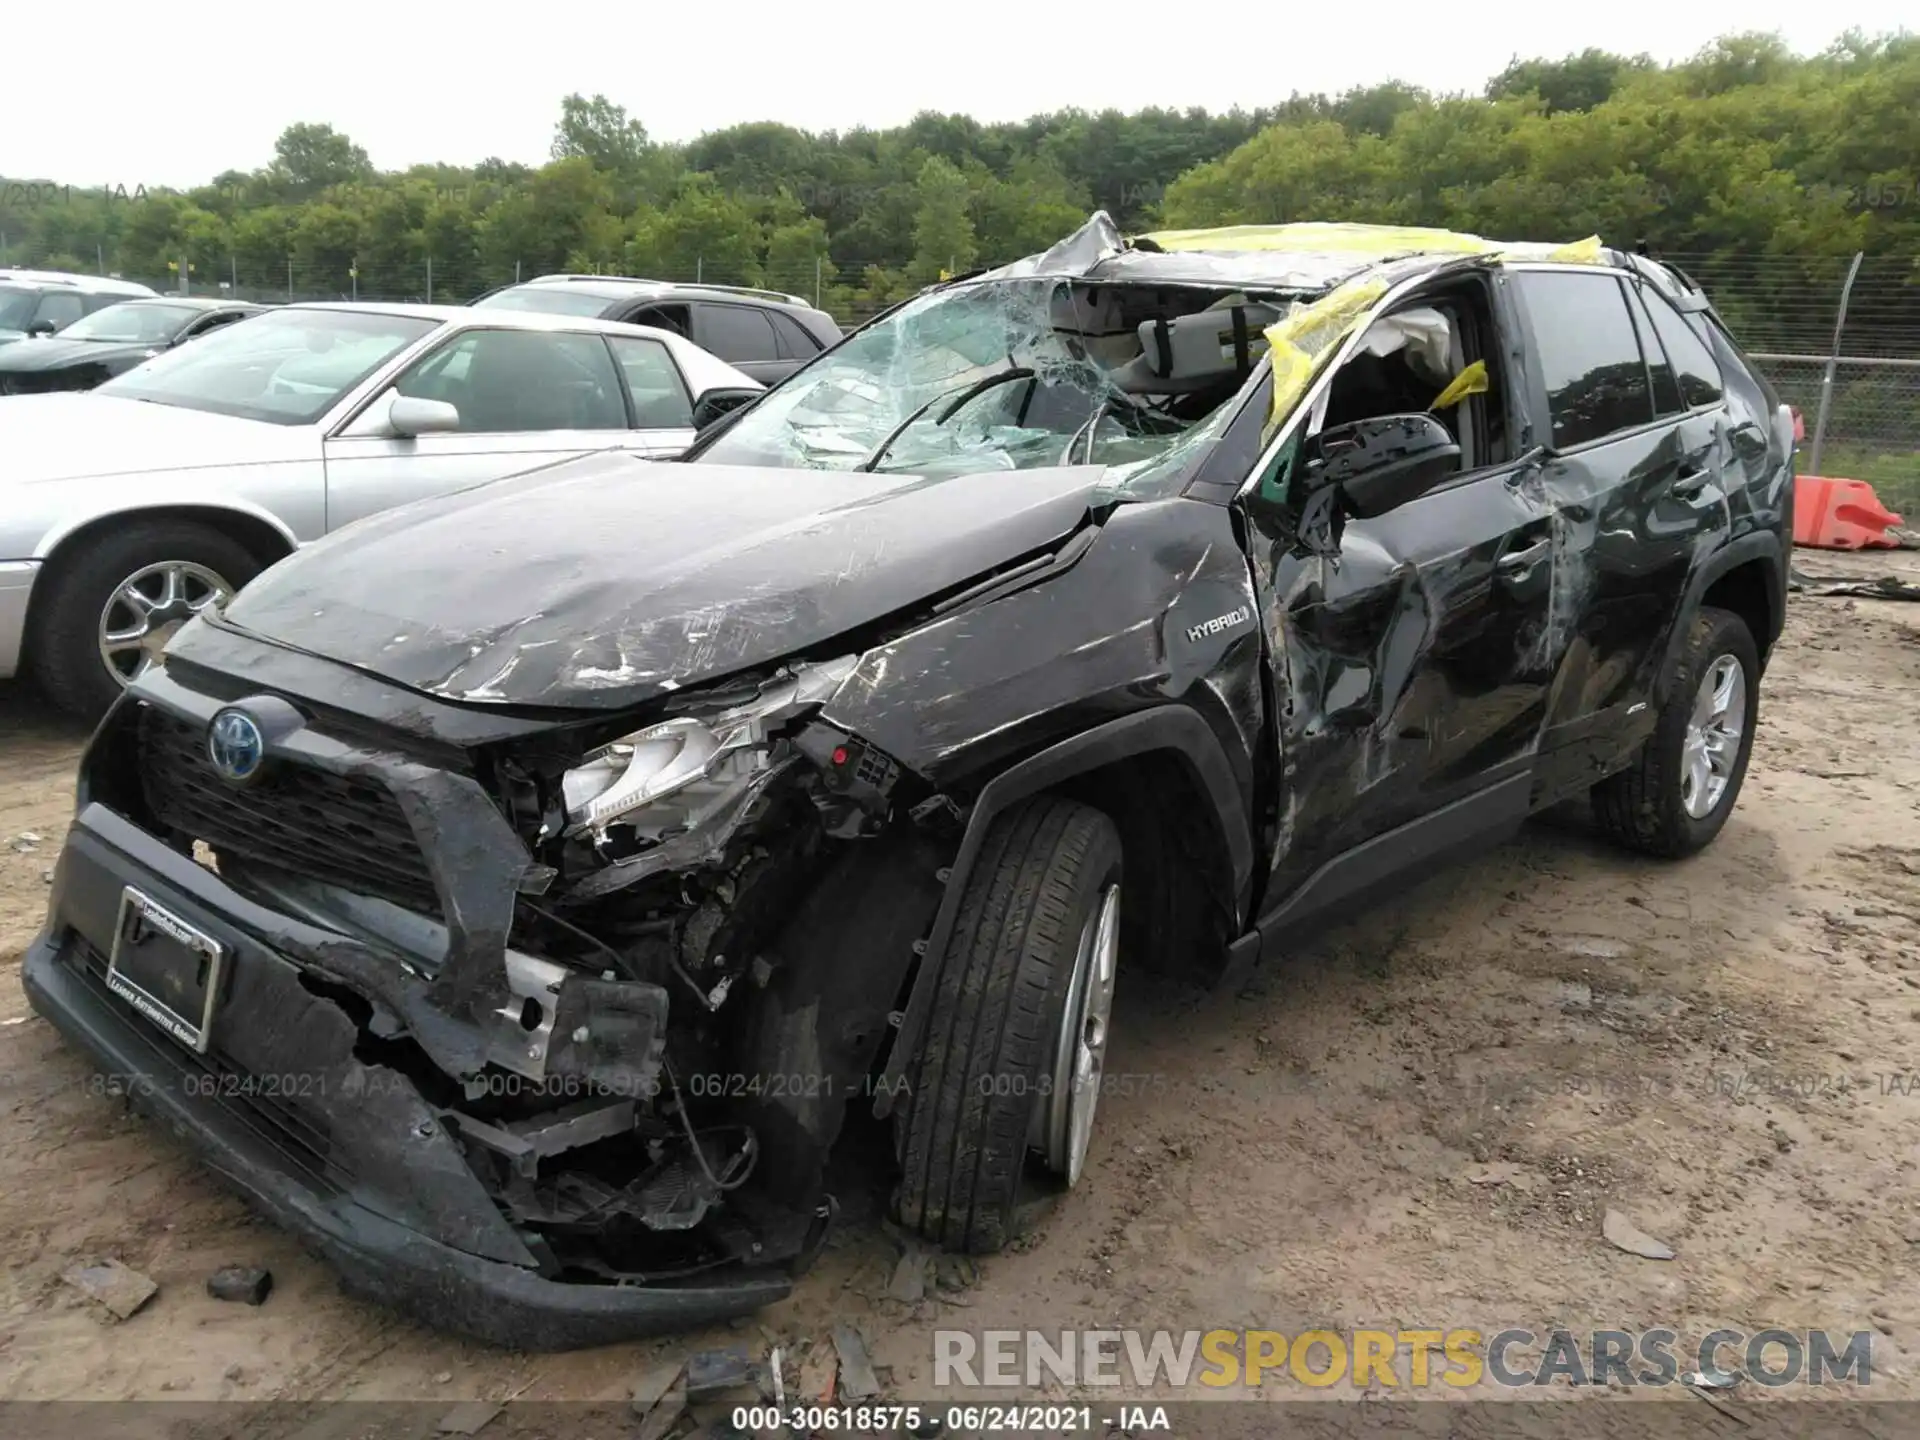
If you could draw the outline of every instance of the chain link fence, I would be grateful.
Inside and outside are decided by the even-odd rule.
[[[492,290],[559,269],[518,262],[491,266],[423,260],[381,265],[345,262],[336,265],[290,262],[271,274],[232,257],[225,260],[189,261],[183,284],[178,261],[162,273],[116,272],[119,278],[140,281],[165,294],[226,295],[256,303],[274,304],[304,301],[381,301],[415,303],[464,304]],[[824,259],[791,266],[745,265],[696,257],[689,263],[652,268],[648,278],[675,282],[758,288],[790,295],[828,311],[849,329],[918,287],[919,280],[873,267],[836,266]]]
[[[1800,465],[1810,471],[1817,448],[1822,474],[1872,483],[1883,504],[1910,519],[1920,515],[1920,266],[1905,256],[1862,257],[1849,285],[1852,257],[1663,255],[1705,287],[1747,352],[1789,403],[1800,411],[1805,433]],[[1823,413],[1822,394],[1830,362],[1833,378]]]

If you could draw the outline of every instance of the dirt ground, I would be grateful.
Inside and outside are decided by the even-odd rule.
[[[935,1328],[1476,1328],[1873,1329],[1875,1394],[1916,1397],[1920,1237],[1920,686],[1920,605],[1796,595],[1786,637],[1763,687],[1761,726],[1739,809],[1709,852],[1677,866],[1625,857],[1558,817],[1268,967],[1246,993],[1202,996],[1123,977],[1110,1071],[1135,1078],[1105,1098],[1086,1179],[1033,1237],[915,1305],[886,1298],[897,1250],[877,1222],[878,1194],[846,1193],[850,1224],[789,1301],[718,1333],[558,1356],[509,1355],[447,1338],[340,1295],[327,1270],[217,1187],[173,1140],[91,1088],[89,1067],[28,1009],[16,978],[71,808],[71,770],[83,738],[17,691],[0,693],[0,1389],[0,1399],[173,1397],[182,1399],[619,1398],[648,1362],[708,1343],[819,1345],[837,1320],[858,1325],[895,1394],[930,1397]],[[158,1281],[158,1296],[130,1320],[114,1324],[58,1279],[76,1259],[113,1256]],[[210,1300],[203,1279],[231,1262],[269,1266],[277,1286],[260,1309]],[[1802,555],[1802,570],[1920,577],[1920,554]],[[1674,1247],[1670,1263],[1623,1254],[1600,1235],[1609,1207]]]

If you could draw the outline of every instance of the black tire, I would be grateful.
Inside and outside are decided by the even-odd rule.
[[[1736,803],[1748,764],[1757,716],[1760,669],[1754,638],[1743,620],[1732,612],[1704,606],[1693,619],[1684,645],[1672,663],[1669,692],[1654,731],[1631,766],[1599,783],[1590,792],[1597,825],[1611,838],[1633,850],[1665,858],[1678,858],[1701,850],[1717,836]],[[1687,813],[1682,797],[1683,751],[1695,696],[1710,667],[1722,656],[1734,656],[1744,671],[1746,700],[1741,737],[1726,787],[1714,809],[1699,819]]]
[[[133,522],[81,543],[77,550],[56,557],[35,599],[27,652],[30,666],[44,693],[62,710],[89,722],[99,719],[123,688],[100,657],[97,638],[101,614],[117,587],[145,567],[174,560],[205,567],[237,590],[263,568],[260,560],[238,541],[206,525],[179,518]]]
[[[902,1175],[894,1197],[895,1216],[904,1227],[953,1251],[992,1254],[1022,1232],[1061,1188],[1029,1153],[1027,1138],[1067,998],[1081,933],[1108,886],[1119,881],[1122,855],[1118,830],[1104,813],[1074,801],[1045,795],[1014,807],[993,822],[963,895],[921,1051],[908,1069],[912,1091],[897,1132]]]

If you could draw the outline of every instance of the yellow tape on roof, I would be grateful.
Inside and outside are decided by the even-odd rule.
[[[1266,429],[1270,433],[1289,413],[1310,384],[1317,367],[1387,292],[1389,283],[1379,276],[1364,276],[1340,285],[1312,304],[1299,304],[1285,317],[1264,331],[1269,343],[1274,385],[1272,404]]]
[[[1339,222],[1300,222],[1274,225],[1251,225],[1155,232],[1141,237],[1168,252],[1186,251],[1292,253],[1380,257],[1424,253],[1499,255],[1567,263],[1602,263],[1601,242],[1596,235],[1570,244],[1492,241],[1472,234],[1425,227],[1384,226]]]
[[[1275,225],[1248,225],[1192,230],[1164,231],[1143,236],[1166,251],[1276,252],[1332,254],[1384,255],[1423,251],[1489,253],[1502,247],[1476,236],[1434,228],[1383,226],[1334,222],[1301,222]]]

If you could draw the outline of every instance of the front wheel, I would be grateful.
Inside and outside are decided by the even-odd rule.
[[[987,1254],[1005,1247],[1049,1200],[1078,1181],[1084,1166],[1102,1082],[1120,936],[1122,851],[1118,831],[1105,813],[1062,797],[1043,796],[1012,808],[994,821],[964,891],[920,1053],[909,1071],[912,1089],[898,1133],[902,1174],[893,1205],[902,1225],[949,1249]]]
[[[1631,767],[1601,782],[1591,791],[1594,813],[1601,828],[1620,843],[1649,854],[1675,859],[1703,848],[1719,833],[1734,805],[1747,768],[1757,715],[1759,666],[1756,644],[1743,619],[1728,611],[1704,606],[1692,621],[1686,641],[1674,663],[1670,692],[1651,736]]]
[[[262,568],[244,546],[219,531],[194,521],[166,519],[143,524],[137,521],[83,544],[79,551],[57,558],[34,605],[36,619],[30,645],[31,664],[42,689],[58,706],[81,719],[97,720],[127,684],[151,666],[177,630],[206,606],[223,603]]]

